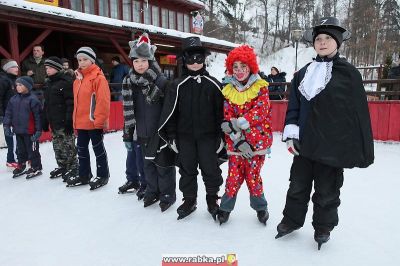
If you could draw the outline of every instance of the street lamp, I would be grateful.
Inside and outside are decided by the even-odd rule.
[[[300,29],[295,29],[291,31],[292,39],[295,41],[296,45],[296,57],[295,66],[295,70],[296,72],[298,68],[297,64],[298,52],[298,43],[300,40],[302,36],[302,30]]]

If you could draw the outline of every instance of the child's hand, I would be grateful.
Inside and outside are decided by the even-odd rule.
[[[83,75],[82,74],[79,70],[75,70],[74,72],[77,79],[82,80],[83,79]]]

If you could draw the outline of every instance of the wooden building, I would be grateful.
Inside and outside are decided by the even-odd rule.
[[[156,56],[166,74],[171,77],[176,76],[178,69],[175,56],[179,53],[182,38],[193,35],[191,26],[194,12],[204,9],[204,5],[198,0],[83,0],[0,0],[0,58],[12,58],[21,63],[32,51],[33,45],[40,43],[45,46],[45,57],[53,55],[70,59],[76,68],[74,56],[77,49],[82,46],[89,46],[96,49],[98,58],[102,59],[105,63],[105,70],[111,68],[111,58],[117,54],[124,61],[130,65],[128,41],[132,40],[145,31],[149,33],[152,43],[158,46]],[[208,37],[200,36],[206,47],[213,51],[228,53],[236,44]]]

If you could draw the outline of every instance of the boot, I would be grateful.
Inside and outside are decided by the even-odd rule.
[[[158,201],[159,201],[159,196],[157,195],[153,195],[151,196],[145,196],[143,200],[144,204],[144,208],[145,208],[152,205]]]
[[[23,175],[27,172],[25,171],[26,167],[26,164],[24,163],[22,164],[18,164],[18,167],[17,168],[13,170],[13,178],[15,178],[19,176]]]
[[[319,251],[322,245],[323,244],[329,241],[330,237],[330,230],[326,228],[315,228],[314,237],[315,241],[318,243],[318,249]]]
[[[227,222],[229,220],[230,212],[226,211],[219,210],[217,216],[218,220],[220,223],[221,226],[222,224]]]
[[[180,205],[177,210],[178,216],[178,220],[185,218],[197,209],[197,202],[196,197],[186,197],[182,199],[184,200],[183,204]]]
[[[278,233],[275,237],[275,239],[277,239],[288,234],[289,234],[295,230],[299,229],[301,227],[292,227],[286,224],[281,222],[282,223],[278,224],[277,229]]]
[[[216,221],[216,217],[219,209],[218,200],[220,197],[217,196],[219,195],[206,195],[206,199],[208,208],[208,212],[210,213],[214,220],[215,221]]]
[[[42,174],[42,170],[41,172],[42,169],[38,168],[30,168],[26,173],[26,179],[30,179],[34,177],[38,176]]]
[[[71,175],[66,179],[67,187],[73,187],[78,186],[85,185],[89,184],[91,176],[91,174],[89,177],[85,177],[77,175]]]
[[[140,186],[139,182],[130,181],[128,180],[125,184],[120,187],[119,188],[119,194],[132,193],[136,191],[140,188]]]
[[[269,214],[267,210],[259,210],[261,211],[257,211],[257,217],[260,223],[264,223],[262,224],[266,225],[266,223],[269,218]]]
[[[96,178],[92,178],[89,183],[90,187],[90,190],[94,190],[99,188],[107,184],[109,180],[109,177],[94,177]]]
[[[66,174],[67,170],[67,169],[60,167],[61,168],[56,168],[50,172],[50,179],[52,179],[60,177]]]

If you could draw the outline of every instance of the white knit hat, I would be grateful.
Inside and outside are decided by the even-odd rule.
[[[96,59],[96,55],[92,48],[88,47],[82,47],[80,48],[79,48],[76,54],[76,57],[80,56],[84,57],[88,59],[93,63],[95,63]]]
[[[8,69],[14,67],[19,67],[17,62],[14,60],[12,60],[8,62],[3,65],[2,69],[3,69],[6,73]]]

